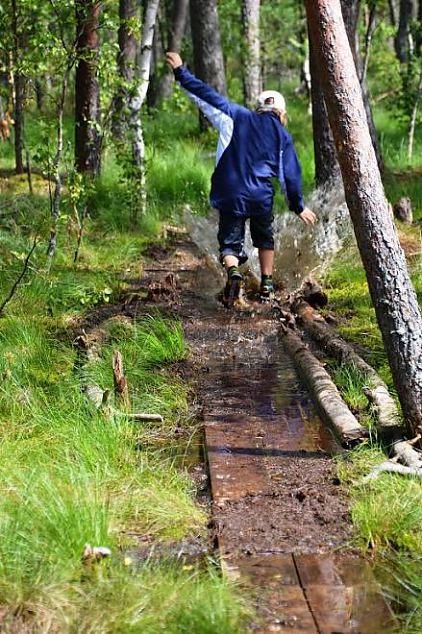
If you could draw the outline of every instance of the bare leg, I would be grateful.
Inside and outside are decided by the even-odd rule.
[[[261,271],[261,275],[272,275],[273,271],[274,254],[274,250],[270,249],[259,249],[259,259]]]
[[[233,266],[238,266],[239,264],[239,260],[236,256],[232,255],[227,255],[223,258],[223,262],[226,269],[228,269]]]

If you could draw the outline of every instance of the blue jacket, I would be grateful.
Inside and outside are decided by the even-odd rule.
[[[176,79],[220,133],[217,149],[216,164],[211,183],[210,203],[215,208],[223,212],[233,212],[239,215],[254,215],[271,213],[274,194],[271,177],[277,177],[286,196],[289,209],[298,214],[304,210],[301,180],[301,170],[291,137],[282,125],[277,114],[272,112],[256,113],[231,102],[189,72],[185,65],[174,70]]]

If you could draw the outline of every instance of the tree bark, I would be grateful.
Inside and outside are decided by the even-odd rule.
[[[318,187],[331,183],[340,173],[337,157],[323,96],[318,62],[312,49],[311,41],[309,45],[310,54],[312,112],[315,170],[315,180]],[[357,28],[360,6],[360,0],[341,0],[342,13],[358,76],[363,76],[363,63],[359,53],[357,34]],[[381,171],[383,170],[383,162],[377,134],[373,120],[369,93],[366,83],[363,77],[362,85],[362,91],[368,124],[377,158],[378,165]]]
[[[405,63],[408,61],[412,46],[412,37],[410,31],[410,24],[414,13],[414,4],[413,0],[400,0],[399,19],[397,33],[395,39],[395,50],[400,63]]]
[[[118,36],[119,52],[117,58],[117,63],[119,75],[121,79],[121,84],[114,101],[112,128],[115,138],[121,140],[124,138],[124,130],[128,124],[128,104],[130,92],[132,90],[135,76],[138,45],[134,27],[134,23],[139,14],[139,0],[120,0],[119,5],[119,25]]]
[[[398,13],[397,0],[388,0],[389,15],[391,24],[394,28],[397,28],[398,22]]]
[[[169,25],[167,48],[170,51],[180,52],[187,22],[189,5],[189,0],[174,0],[172,4],[172,10]],[[173,72],[166,67],[166,71],[157,86],[154,105],[158,106],[162,101],[170,96],[172,92],[173,82]]]
[[[384,441],[389,442],[403,437],[403,430],[400,419],[398,409],[395,402],[388,392],[388,388],[373,368],[366,363],[354,350],[351,346],[338,335],[310,305],[300,300],[293,305],[293,310],[299,317],[300,323],[313,340],[317,342],[325,352],[337,360],[340,364],[355,368],[364,376],[368,383],[364,392],[370,403],[374,405],[378,422],[380,435]]]
[[[336,178],[340,176],[340,170],[333,138],[329,122],[321,84],[318,62],[311,41],[309,45],[311,82],[312,119],[315,169],[315,181],[317,186],[320,187],[333,182]]]
[[[78,59],[75,81],[75,164],[78,171],[94,177],[100,173],[100,152],[101,138],[98,128],[100,116],[100,92],[97,76],[99,47],[100,43],[99,36],[99,22],[101,7],[99,0],[75,0],[77,32],[76,48]]]
[[[244,48],[243,75],[244,101],[248,108],[255,109],[258,97],[262,90],[262,83],[260,57],[260,0],[242,0],[242,24],[245,43]]]
[[[157,107],[159,103],[159,95],[160,85],[162,81],[164,72],[167,72],[167,63],[164,71],[163,62],[166,48],[166,41],[167,17],[164,10],[163,3],[161,3],[157,17],[156,25],[154,31],[151,60],[150,79],[146,98],[148,109],[153,109]]]
[[[14,103],[14,137],[15,159],[15,170],[17,174],[21,174],[25,172],[24,161],[24,109],[25,87],[25,79],[19,67],[21,48],[19,28],[19,18],[16,0],[11,1],[12,14],[13,52],[13,63]]]
[[[421,98],[422,98],[422,68],[421,68],[416,96],[412,110],[410,121],[408,136],[408,162],[411,163],[413,154],[413,150],[414,136],[416,124],[417,115]]]
[[[365,38],[365,53],[362,62],[362,72],[360,78],[361,85],[366,83],[367,74],[369,62],[371,46],[372,42],[372,37],[376,27],[376,3],[370,5],[367,9],[367,20]]]
[[[226,94],[226,85],[223,54],[222,49],[216,0],[190,0],[190,12],[193,50],[195,73],[199,78],[217,90],[220,94]],[[201,130],[207,129],[210,124],[200,112],[200,124]]]
[[[342,444],[347,446],[363,440],[368,435],[368,431],[362,427],[355,417],[350,411],[328,373],[323,366],[310,351],[299,336],[286,328],[282,335],[282,341],[293,361],[301,377],[305,383],[323,420],[329,424],[334,429]]]
[[[383,173],[384,166],[377,132],[374,123],[370,101],[370,95],[367,82],[363,80],[363,62],[359,49],[358,24],[361,2],[361,0],[341,0],[341,8],[344,22],[355,65],[358,76],[360,79],[364,105],[369,129],[376,156],[379,169]]]
[[[422,424],[422,320],[417,298],[408,273],[404,254],[399,242],[385,196],[373,146],[368,130],[361,89],[344,25],[339,0],[305,0],[311,40],[318,56],[324,94],[337,151],[345,189],[346,200],[352,218],[358,245],[365,269],[370,293],[384,342],[394,381],[409,431],[414,434]]]

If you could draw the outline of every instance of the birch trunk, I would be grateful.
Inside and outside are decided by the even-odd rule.
[[[146,97],[149,83],[153,39],[155,26],[159,4],[159,0],[149,0],[146,7],[145,15],[143,24],[140,51],[137,88],[134,92],[129,101],[129,125],[131,137],[133,166],[135,183],[136,198],[132,213],[132,220],[136,225],[138,216],[138,202],[141,215],[145,213],[147,199],[146,188],[145,148],[141,116],[141,109]]]
[[[361,89],[344,25],[339,0],[305,0],[311,40],[317,54],[326,104],[336,146],[345,189],[346,199],[353,223],[358,245],[365,269],[370,293],[384,342],[395,384],[409,432],[415,435],[422,422],[422,319],[415,292],[412,286],[405,259],[386,200],[374,150],[366,123],[366,118]]]
[[[52,261],[56,252],[57,244],[57,240],[58,224],[60,216],[60,210],[62,191],[62,183],[60,173],[60,168],[63,151],[63,117],[69,77],[73,63],[66,68],[63,79],[61,92],[57,112],[57,125],[56,134],[57,142],[56,153],[54,158],[52,167],[55,186],[53,195],[51,201],[51,223],[50,235],[47,250],[47,264],[46,269],[48,273],[51,269]]]
[[[262,90],[262,84],[260,60],[260,0],[242,0],[242,19],[243,31],[245,42],[244,52],[243,73],[244,101],[248,108],[255,109],[258,97]]]

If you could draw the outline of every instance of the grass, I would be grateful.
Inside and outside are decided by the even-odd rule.
[[[206,634],[243,631],[247,611],[234,586],[225,582],[212,562],[185,566],[170,562],[131,562],[124,553],[137,550],[138,540],[173,541],[204,534],[208,513],[195,502],[195,488],[177,456],[195,432],[195,424],[188,410],[188,386],[177,377],[172,366],[186,357],[187,352],[180,323],[154,311],[133,323],[111,318],[100,362],[90,367],[90,377],[104,389],[113,389],[111,358],[114,349],[122,351],[134,411],[162,413],[165,422],[154,425],[132,424],[124,414],[107,417],[89,404],[80,387],[85,378],[76,367],[76,352],[72,344],[74,326],[97,306],[117,299],[130,280],[138,279],[142,271],[142,251],[152,240],[158,241],[163,220],[176,218],[175,201],[161,208],[153,200],[136,233],[129,224],[129,196],[112,159],[96,188],[78,262],[73,264],[77,230],[65,198],[60,228],[58,250],[50,275],[45,272],[45,239],[41,240],[24,280],[0,320],[0,612],[4,631],[21,629],[30,632],[192,632]],[[47,235],[49,210],[45,180],[34,176],[35,196],[28,196],[25,181],[19,177],[1,179],[2,226],[0,232],[0,298],[5,297],[20,270],[34,234]],[[84,543],[111,548],[111,558],[90,567],[80,562]]]
[[[72,327],[89,311],[118,297],[129,281],[139,278],[142,270],[141,253],[148,241],[159,239],[161,221],[177,222],[184,205],[205,214],[217,135],[198,135],[195,112],[178,92],[160,113],[144,117],[148,161],[149,209],[134,232],[130,224],[131,190],[113,150],[106,150],[103,175],[89,198],[89,213],[78,264],[72,264],[77,235],[76,222],[65,193],[57,256],[50,274],[45,273],[45,250],[50,221],[46,180],[33,174],[35,193],[29,196],[26,177],[0,177],[0,297],[4,297],[18,274],[34,234],[42,237],[27,274],[0,322],[0,601],[4,627],[33,631],[233,633],[244,631],[245,608],[233,587],[222,580],[212,563],[201,567],[128,561],[125,552],[136,547],[135,535],[155,540],[174,540],[203,531],[205,512],[195,504],[193,486],[185,472],[177,467],[171,439],[174,427],[184,429],[187,437],[195,431],[188,413],[188,388],[172,373],[172,363],[185,358],[186,350],[179,323],[154,313],[133,324],[111,319],[101,361],[91,370],[93,379],[104,389],[112,389],[111,356],[115,348],[122,352],[134,409],[165,414],[165,424],[134,427],[123,414],[107,420],[83,398],[71,340]],[[393,570],[386,586],[408,612],[402,631],[421,632],[421,486],[418,481],[385,474],[371,484],[362,485],[362,476],[385,457],[382,448],[370,443],[352,452],[348,461],[339,464],[340,475],[350,490],[357,543],[376,552],[380,568]],[[359,258],[352,244],[339,254],[326,279],[332,311],[338,314],[341,334],[355,345],[392,388],[392,380]],[[408,166],[405,148],[406,127],[383,102],[374,109],[386,164],[384,181],[388,198],[393,202],[405,194],[412,198],[415,218],[422,219],[422,139],[416,134],[413,162]],[[296,95],[291,81],[281,87],[288,100],[289,124],[302,165],[305,194],[312,190],[314,169],[311,126],[307,100]],[[353,370],[337,367],[336,378],[352,408],[364,412],[363,379]],[[48,126],[30,115],[26,120],[27,145],[32,157],[47,144]],[[90,569],[80,563],[82,549],[85,542],[111,547],[113,557]],[[421,259],[410,261],[415,288],[422,298]],[[0,144],[0,168],[12,167],[13,146]],[[418,230],[401,230],[402,238],[420,245]],[[66,141],[72,142],[72,120],[65,118]],[[71,145],[66,148],[66,169],[71,167]],[[281,196],[276,196],[275,211],[285,209]]]

